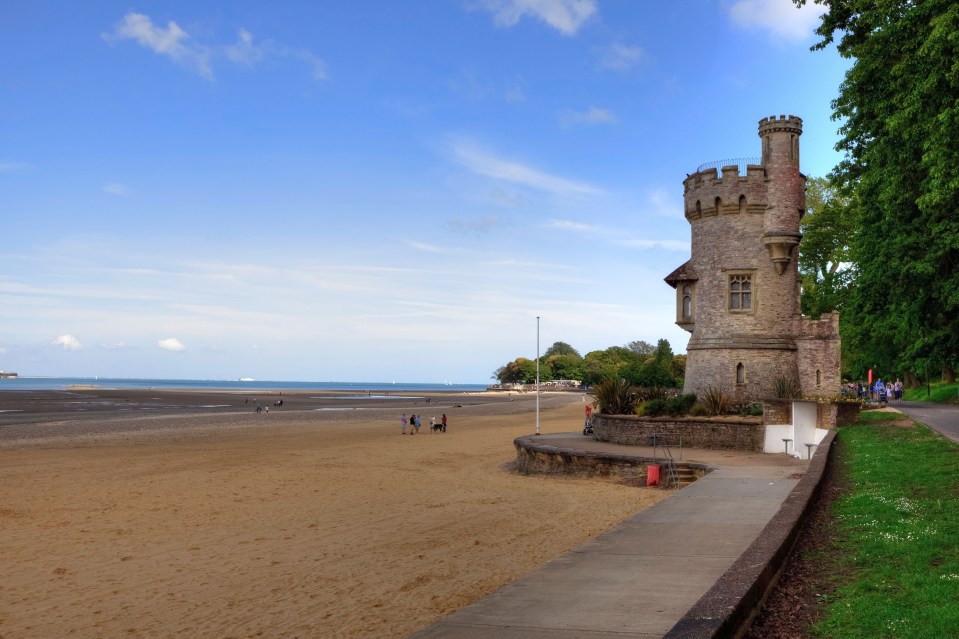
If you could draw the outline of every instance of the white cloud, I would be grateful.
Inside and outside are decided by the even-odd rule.
[[[308,50],[297,50],[291,54],[306,62],[312,68],[312,78],[318,81],[327,79],[328,75],[326,65],[324,61]]]
[[[474,219],[452,219],[447,221],[446,225],[450,230],[467,235],[479,235],[487,233],[502,223],[498,215],[488,215],[483,217]]]
[[[617,43],[606,48],[600,56],[599,67],[624,72],[642,63],[648,58],[648,54],[642,48],[634,46],[629,46]]]
[[[450,252],[448,249],[434,245],[411,240],[409,243],[412,248],[418,251],[421,251],[438,254],[447,254]]]
[[[800,8],[796,7],[792,0],[738,0],[727,6],[732,23],[747,29],[767,30],[771,37],[794,41],[804,40],[811,35],[819,22],[819,18],[825,10],[822,6],[810,2]]]
[[[590,107],[586,112],[579,112],[568,109],[560,113],[559,118],[561,126],[566,127],[582,124],[588,125],[603,124],[611,124],[619,122],[616,117],[610,110],[594,107]]]
[[[157,344],[159,348],[165,350],[173,352],[181,352],[186,350],[186,346],[176,338],[171,337],[166,339],[159,340]]]
[[[254,44],[253,39],[253,35],[245,29],[241,28],[238,32],[238,39],[236,44],[226,47],[226,55],[234,63],[251,66],[262,59],[264,55],[264,48]]]
[[[57,337],[51,344],[62,347],[64,350],[73,351],[79,350],[83,348],[83,346],[78,339],[71,335],[68,334]]]
[[[690,250],[690,245],[688,242],[675,240],[660,240],[634,239],[622,242],[622,245],[630,247],[644,249],[659,248],[672,251],[679,251],[686,252]]]
[[[555,229],[572,231],[582,233],[597,233],[602,231],[598,227],[568,220],[551,220],[547,227]]]
[[[104,185],[101,190],[106,193],[117,196],[125,196],[129,194],[129,189],[125,185],[115,182],[111,182]]]
[[[574,35],[598,9],[597,0],[481,0],[477,6],[493,13],[495,22],[499,26],[510,27],[516,25],[525,16],[538,19],[566,35]]]
[[[212,79],[213,73],[209,61],[209,52],[205,48],[188,43],[189,36],[175,21],[169,21],[165,30],[154,25],[150,17],[142,14],[128,13],[116,26],[112,34],[104,34],[104,38],[108,40],[130,39],[160,55],[166,55],[177,63],[193,70],[208,79]]]
[[[557,195],[572,196],[597,195],[601,190],[587,184],[551,175],[519,163],[499,158],[465,142],[454,143],[452,150],[455,161],[477,174],[529,187]]]

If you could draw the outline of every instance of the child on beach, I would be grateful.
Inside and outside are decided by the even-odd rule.
[[[407,419],[404,413],[401,418],[401,434],[405,435],[406,433],[407,423]]]

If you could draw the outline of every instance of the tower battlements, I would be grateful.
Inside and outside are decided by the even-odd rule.
[[[767,207],[766,200],[766,175],[764,167],[758,164],[751,164],[746,167],[746,176],[741,175],[737,165],[723,166],[718,177],[716,168],[711,168],[689,175],[684,182],[684,206],[686,218],[691,221],[709,215],[741,213],[764,213]]]
[[[778,118],[771,116],[760,120],[758,134],[761,137],[769,133],[776,132],[786,132],[801,135],[802,131],[802,119],[793,115],[780,115]]]

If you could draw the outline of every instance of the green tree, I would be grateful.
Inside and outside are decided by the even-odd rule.
[[[806,194],[807,210],[801,225],[803,235],[799,250],[799,269],[802,282],[801,306],[804,314],[817,318],[822,314],[842,309],[852,278],[850,246],[855,228],[855,218],[848,199],[841,196],[826,178],[815,177],[808,180]]]
[[[536,361],[520,357],[499,368],[493,375],[500,383],[534,383],[536,376]]]
[[[642,356],[652,356],[657,348],[650,343],[643,340],[629,342],[626,346],[626,348],[635,353]]]
[[[840,55],[853,61],[833,103],[834,117],[841,122],[839,148],[845,156],[832,175],[840,192],[855,202],[857,228],[851,243],[851,256],[856,268],[855,281],[844,308],[844,341],[854,349],[857,374],[877,365],[886,374],[936,366],[954,368],[959,347],[959,218],[959,113],[959,70],[955,64],[959,56],[959,4],[951,0],[814,0],[828,9],[816,32],[823,38],[813,49],[822,49],[835,41]],[[807,0],[793,0],[799,6]]]
[[[546,350],[543,357],[548,357],[558,355],[565,355],[574,356],[575,358],[582,359],[582,358],[578,351],[568,344],[561,341],[557,341]]]
[[[580,356],[568,355],[554,355],[546,358],[546,362],[551,372],[551,379],[568,380],[582,380],[584,373],[584,362]]]
[[[613,379],[622,377],[622,373],[629,364],[637,360],[639,356],[624,347],[614,346],[601,351],[593,351],[587,354],[584,359],[584,370],[582,380],[584,384],[594,385],[605,379]]]

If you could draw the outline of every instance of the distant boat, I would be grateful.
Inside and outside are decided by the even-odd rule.
[[[14,372],[7,372],[0,369],[0,379],[14,379],[18,378],[18,374]]]
[[[251,382],[255,381],[254,378],[248,377],[243,377],[238,379],[238,381],[243,382]]]

